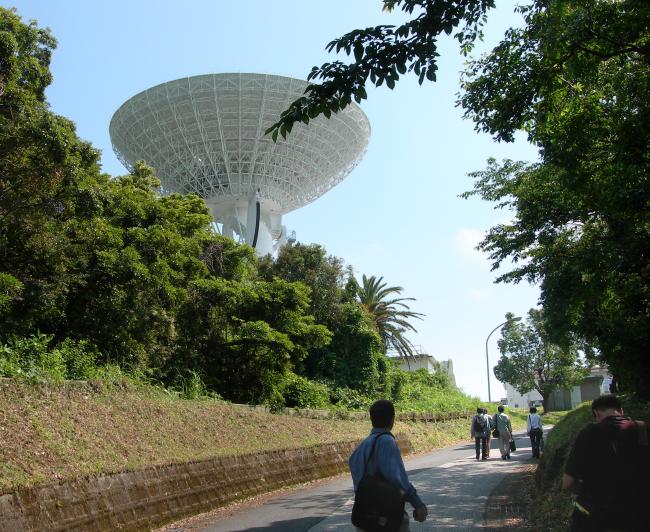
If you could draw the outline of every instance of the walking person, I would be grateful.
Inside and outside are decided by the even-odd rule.
[[[592,401],[592,413],[595,422],[588,425],[580,431],[576,438],[566,463],[562,487],[576,493],[571,525],[571,532],[603,532],[607,531],[630,532],[647,531],[650,523],[650,491],[647,486],[650,475],[650,453],[648,424],[642,421],[635,421],[625,416],[618,398],[613,395],[604,395]]]
[[[512,428],[510,418],[504,412],[504,406],[499,404],[498,411],[494,416],[495,432],[496,432],[495,437],[498,437],[499,450],[503,461],[511,458],[510,453],[510,442],[512,438]]]
[[[536,407],[530,407],[529,411],[529,415],[527,419],[527,434],[530,436],[533,458],[540,458],[540,444],[543,437],[543,427],[541,418],[537,413]]]
[[[487,419],[489,427],[487,433],[486,442],[487,458],[491,457],[490,456],[492,433],[495,427],[493,417],[489,415],[487,408],[483,408],[483,412]]]
[[[471,438],[475,440],[476,460],[487,460],[487,434],[489,431],[489,423],[482,407],[477,407],[477,414],[473,417],[470,430],[471,434]]]
[[[409,516],[404,510],[404,502],[408,501],[413,507],[413,518],[419,522],[424,522],[429,512],[418,495],[416,489],[409,481],[403,462],[399,448],[391,431],[395,418],[395,411],[393,403],[387,400],[378,400],[370,406],[370,418],[373,427],[368,437],[359,444],[350,457],[348,462],[352,477],[355,494],[355,501],[352,514],[352,522],[357,532],[375,530],[380,525],[382,530],[404,532],[409,532]],[[372,490],[385,498],[387,490],[395,492],[397,500],[390,500],[387,504],[379,503],[384,506],[378,509],[377,500],[366,500],[373,497]],[[388,507],[398,507],[396,519],[392,514]],[[386,526],[387,522],[396,523],[395,526]],[[375,489],[377,482],[381,485],[379,489]],[[362,523],[368,523],[361,529]],[[366,488],[373,484],[365,493]]]

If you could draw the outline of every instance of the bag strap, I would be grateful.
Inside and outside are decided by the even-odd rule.
[[[379,433],[374,439],[371,448],[371,450],[364,464],[364,475],[370,460],[371,460],[374,453],[377,441],[382,435],[389,435],[395,439],[394,435],[390,432],[382,432],[384,433]]]
[[[648,435],[647,424],[643,421],[634,421],[637,429],[638,441],[639,446],[648,446]]]

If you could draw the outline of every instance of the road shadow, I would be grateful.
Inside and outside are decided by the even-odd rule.
[[[303,532],[308,530],[320,522],[323,518],[303,517],[301,518],[275,521],[267,525],[250,528],[233,528],[231,532],[241,532],[245,531],[250,532]]]
[[[408,471],[409,477],[429,510],[429,518],[423,524],[411,520],[410,531],[415,532],[430,530],[447,530],[454,531],[482,529],[484,525],[485,513],[490,494],[508,475],[516,474],[522,464],[533,462],[529,439],[525,436],[515,436],[518,450],[512,453],[512,460],[502,461],[497,448],[493,446],[494,453],[488,461],[476,461],[473,456],[474,446],[470,444],[457,448],[466,454],[439,466],[421,467]],[[310,490],[301,493],[280,497],[265,505],[266,524],[248,522],[244,514],[239,522],[235,518],[207,530],[234,532],[245,531],[262,532],[306,532],[311,529],[321,531],[351,531],[350,516],[353,493],[351,486],[342,490],[340,484],[336,487]],[[408,503],[406,511],[412,511]]]

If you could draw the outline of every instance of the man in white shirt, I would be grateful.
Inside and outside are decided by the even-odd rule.
[[[533,458],[540,458],[540,446],[543,436],[543,427],[540,415],[538,415],[536,407],[530,407],[530,413],[527,419],[527,434],[530,436]]]

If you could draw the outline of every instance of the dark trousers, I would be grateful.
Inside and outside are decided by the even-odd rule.
[[[487,458],[487,440],[485,436],[475,436],[475,442],[476,458],[478,459],[482,456],[483,458]]]
[[[538,429],[534,429],[530,431],[530,437],[532,449],[532,453],[533,457],[539,458],[540,454],[540,442],[543,435],[542,431]]]

